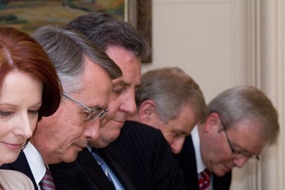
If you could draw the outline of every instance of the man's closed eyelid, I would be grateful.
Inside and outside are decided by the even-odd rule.
[[[245,150],[243,150],[238,147],[234,145],[233,146],[236,152],[236,154],[250,155],[252,154],[249,153]]]

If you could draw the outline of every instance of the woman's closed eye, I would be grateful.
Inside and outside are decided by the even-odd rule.
[[[39,109],[35,110],[28,110],[28,113],[34,115],[38,115],[39,113]]]
[[[0,116],[2,117],[6,117],[11,115],[12,114],[14,113],[10,111],[0,111]]]

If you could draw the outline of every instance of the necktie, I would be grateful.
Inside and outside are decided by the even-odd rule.
[[[116,190],[122,190],[124,189],[120,182],[112,171],[108,166],[101,156],[100,156],[96,150],[92,149],[91,153],[92,153],[93,156],[96,160],[98,164],[101,168],[104,173],[110,181],[114,186]]]
[[[199,178],[199,189],[202,190],[209,190],[210,188],[210,182],[211,174],[209,170],[207,169],[206,169],[200,173]]]
[[[94,158],[95,158],[97,162],[100,166],[104,173],[108,178],[112,183],[112,179],[110,173],[111,172],[109,172],[105,162],[102,158],[102,157],[98,155],[95,151],[92,151],[92,154]]]
[[[40,182],[40,184],[41,190],[54,190],[56,189],[54,184],[53,181],[51,174],[48,168],[46,168],[46,172],[44,176]]]

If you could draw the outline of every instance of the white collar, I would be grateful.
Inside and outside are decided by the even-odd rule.
[[[203,160],[202,160],[200,144],[200,140],[198,128],[198,125],[196,125],[192,131],[191,133],[193,144],[195,150],[196,164],[197,168],[197,172],[198,174],[203,171],[206,167]]]
[[[34,145],[29,142],[28,142],[24,149],[23,150],[25,154],[27,160],[30,168],[31,170],[36,183],[38,186],[39,189],[39,184],[41,180],[45,174],[46,170],[46,167],[42,158],[40,154],[36,148],[35,149]]]

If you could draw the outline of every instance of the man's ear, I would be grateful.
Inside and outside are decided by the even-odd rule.
[[[153,117],[155,113],[156,115],[156,105],[154,101],[150,100],[147,100],[143,102],[138,109],[138,116],[141,122],[148,121],[150,121],[152,117]]]
[[[219,113],[214,112],[210,114],[209,114],[205,122],[205,124],[204,128],[203,128],[205,132],[208,132],[213,129],[215,129],[215,131],[217,126],[219,129],[220,123],[220,118],[218,114]]]

